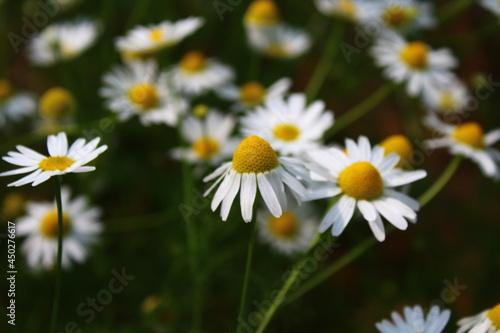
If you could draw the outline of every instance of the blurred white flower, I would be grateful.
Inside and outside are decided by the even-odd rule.
[[[422,308],[418,306],[404,308],[404,314],[405,318],[403,318],[396,312],[392,312],[392,319],[394,323],[384,319],[382,322],[376,323],[376,327],[380,333],[441,333],[444,329],[450,317],[451,313],[449,310],[440,311],[437,306],[432,306],[426,318],[424,315]]]

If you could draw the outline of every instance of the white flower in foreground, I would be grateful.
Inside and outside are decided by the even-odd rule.
[[[377,39],[371,51],[377,65],[384,68],[384,75],[398,83],[407,82],[407,91],[410,96],[415,96],[437,85],[446,85],[456,77],[449,71],[457,65],[457,60],[454,58],[449,49],[431,50],[429,46],[423,42],[419,41],[406,42],[399,34],[391,31],[386,31]]]
[[[457,78],[444,85],[438,85],[430,89],[426,89],[424,95],[422,96],[425,104],[429,109],[444,113],[460,113],[465,109],[470,98],[468,90],[465,84]]]
[[[319,227],[319,231],[323,233],[333,225],[332,236],[339,236],[343,231],[353,216],[356,206],[368,223],[377,240],[381,241],[385,240],[385,230],[382,222],[381,215],[397,228],[404,231],[408,225],[407,221],[416,222],[419,205],[417,201],[410,197],[395,190],[399,186],[411,183],[426,176],[426,172],[421,170],[406,172],[395,167],[399,161],[399,156],[394,153],[384,156],[384,149],[378,145],[372,149],[367,138],[363,136],[359,138],[357,145],[353,140],[346,139],[346,153],[337,148],[318,150],[309,152],[310,158],[328,171],[322,176],[328,181],[319,183],[310,191],[310,199],[326,198],[339,196],[337,203],[331,208],[324,217]]]
[[[159,71],[157,63],[152,61],[126,63],[126,66],[115,67],[112,71],[103,77],[104,86],[100,91],[101,96],[107,98],[106,104],[111,111],[118,113],[121,120],[123,121],[127,120],[136,114],[143,125],[147,125],[162,123],[173,126],[177,123],[180,114],[186,111],[187,106],[186,102],[177,97],[168,89],[167,78],[167,74]]]
[[[0,128],[6,125],[8,121],[18,121],[22,118],[33,115],[36,111],[36,102],[33,95],[25,92],[16,92],[11,82],[6,79],[0,79]]]
[[[238,102],[232,107],[236,110],[244,110],[249,108],[253,108],[264,103],[265,102],[277,98],[282,98],[287,93],[291,86],[292,82],[289,78],[282,78],[266,88],[261,84],[257,82],[248,82],[239,87],[232,85],[223,86],[215,91],[222,98],[231,101]]]
[[[8,152],[8,156],[2,158],[7,162],[16,165],[21,166],[21,168],[1,173],[0,176],[6,176],[31,173],[21,179],[10,184],[7,186],[21,186],[30,183],[35,186],[46,181],[51,177],[71,173],[76,173],[89,172],[95,170],[95,167],[84,165],[93,160],[100,154],[107,149],[106,145],[97,148],[100,138],[96,138],[86,144],[85,139],[77,139],[68,150],[67,136],[63,131],[56,135],[50,135],[47,139],[47,146],[50,157],[47,157],[21,145],[16,146],[19,152]]]
[[[286,157],[280,157],[271,147],[268,142],[257,136],[250,136],[242,140],[234,152],[232,162],[227,162],[203,179],[205,183],[217,178],[214,184],[205,192],[205,196],[209,193],[218,185],[219,186],[213,198],[211,208],[214,212],[222,202],[221,213],[222,220],[226,221],[236,195],[240,191],[240,201],[242,217],[245,222],[250,222],[252,218],[252,209],[258,188],[262,198],[273,216],[280,217],[287,208],[287,199],[284,185],[286,185],[298,203],[307,199],[307,191],[299,179],[306,181],[310,180],[309,172],[305,167],[304,162],[297,159]]]
[[[305,53],[310,47],[312,43],[309,35],[303,30],[291,27],[284,24],[280,24],[271,28],[266,28],[266,31],[261,33],[248,32],[250,45],[259,52],[269,57],[286,59],[295,58]]]
[[[242,132],[246,135],[256,135],[260,136],[269,142],[273,148],[284,154],[293,154],[298,155],[311,149],[315,148],[319,148],[320,141],[325,131],[333,125],[333,113],[325,109],[325,104],[321,101],[316,101],[307,106],[306,103],[306,96],[303,94],[291,94],[286,101],[284,98],[278,98],[266,101],[265,105],[247,113],[241,120]]]
[[[130,31],[123,37],[118,37],[115,43],[118,50],[125,58],[130,60],[139,59],[149,56],[154,53],[168,47],[174,46],[186,37],[192,34],[204,24],[204,19],[196,17],[189,17],[175,22],[165,21],[155,25],[145,26],[140,26],[136,27]]]
[[[191,51],[184,55],[179,64],[173,67],[169,74],[170,80],[176,89],[188,95],[200,95],[217,88],[225,85],[234,78],[234,71],[229,67],[220,63],[213,59],[208,59],[201,52],[195,51]]]
[[[185,158],[192,163],[203,163],[208,162],[212,164],[220,163],[223,160],[231,156],[240,140],[231,139],[230,136],[234,129],[237,120],[231,115],[223,115],[216,111],[209,111],[208,115],[203,119],[197,118],[190,116],[182,122],[181,129],[182,134],[187,140],[190,145],[190,148],[177,149],[173,151],[173,156],[179,159]]]
[[[27,215],[18,219],[16,224],[17,236],[27,236],[22,246],[22,251],[26,257],[29,266],[35,269],[53,269],[57,261],[58,223],[58,214],[55,202],[27,202]],[[63,186],[61,195],[63,211],[63,242],[62,265],[65,269],[69,268],[72,261],[82,263],[88,255],[91,245],[95,244],[103,227],[98,223],[101,213],[99,209],[93,207],[89,207],[87,199],[83,197],[78,197],[72,200],[69,188]]]
[[[365,20],[373,15],[372,11],[376,9],[375,5],[369,1],[357,0],[315,0],[315,4],[319,11],[325,15],[337,17],[341,17],[346,18],[352,21],[357,22]]]
[[[258,233],[261,240],[266,243],[279,252],[289,255],[297,253],[305,252],[308,248],[317,231],[317,223],[318,219],[314,212],[314,208],[311,204],[305,203],[299,206],[293,203],[289,205],[288,209],[284,211],[280,217],[275,217],[266,210],[259,210],[257,215],[258,223]]]
[[[76,57],[93,45],[100,32],[100,24],[96,21],[84,19],[74,22],[63,23],[50,25],[32,39],[29,46],[29,57],[33,64],[44,66],[49,66],[61,60],[69,60]]]
[[[462,318],[458,323],[459,328],[457,333],[463,333],[467,332],[472,333],[500,333],[500,303],[494,307],[478,314],[474,316]]]
[[[490,11],[494,14],[500,17],[500,2],[497,0],[481,0],[480,3],[482,6]]]
[[[441,333],[444,329],[450,317],[451,313],[449,310],[440,311],[437,306],[433,306],[425,319],[422,308],[419,306],[414,306],[413,308],[409,307],[404,307],[404,314],[405,318],[403,318],[396,312],[392,312],[392,319],[394,323],[387,320],[380,322],[375,325],[379,332],[386,333]]]
[[[442,135],[442,137],[425,141],[426,146],[431,149],[442,148],[449,148],[450,153],[456,155],[463,155],[477,163],[484,174],[497,180],[500,179],[500,151],[491,146],[500,140],[500,129],[496,129],[485,134],[481,126],[475,122],[466,122],[460,125],[456,126],[445,123],[438,118],[435,114],[429,113],[424,120],[424,123],[438,134]]]
[[[433,4],[429,2],[424,2],[417,0],[378,0],[374,6],[375,9],[367,19],[372,20],[374,19],[382,23],[386,28],[396,30],[405,31],[409,30],[428,29],[433,27],[436,25],[436,21],[433,15]]]

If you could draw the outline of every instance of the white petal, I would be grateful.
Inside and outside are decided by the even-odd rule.
[[[376,218],[372,221],[368,221],[368,223],[376,239],[381,242],[385,240],[385,228],[383,224],[382,220],[377,211],[376,213]]]
[[[427,175],[426,171],[422,170],[418,170],[407,172],[397,170],[396,172],[388,174],[384,179],[384,185],[391,187],[395,187],[411,183],[418,180],[423,178]]]
[[[253,206],[255,199],[257,189],[256,178],[255,174],[243,174],[242,179],[240,197],[240,201],[242,216],[245,222],[249,222],[252,220]]]
[[[223,180],[216,192],[212,201],[211,206],[212,211],[215,211],[224,198],[227,194],[232,184],[235,177],[236,177],[236,173],[234,170],[230,170],[230,172],[224,176]]]
[[[223,221],[226,221],[230,211],[233,202],[239,190],[240,186],[241,178],[241,174],[237,173],[233,180],[228,192],[224,199],[223,198],[221,209],[221,216]]]
[[[377,217],[378,215],[374,206],[369,202],[365,200],[360,200],[357,202],[357,206],[360,211],[365,219],[368,221],[374,221]]]
[[[269,210],[273,216],[278,217],[282,216],[282,209],[279,204],[278,198],[274,192],[272,187],[266,177],[262,172],[257,175],[257,181],[259,190],[262,197]]]

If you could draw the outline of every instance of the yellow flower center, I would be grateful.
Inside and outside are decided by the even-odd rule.
[[[242,102],[246,105],[251,107],[262,104],[264,100],[266,93],[266,89],[260,84],[256,82],[250,82],[243,85],[240,89],[240,98]]]
[[[341,13],[350,18],[355,18],[356,14],[356,6],[352,1],[348,0],[341,0],[338,4],[338,9]]]
[[[347,195],[358,200],[372,200],[380,197],[383,192],[384,184],[381,176],[377,169],[369,162],[357,162],[345,168],[339,175],[338,183],[343,192]]]
[[[58,87],[54,87],[46,91],[42,96],[39,103],[39,107],[41,115],[48,118],[57,119],[62,119],[69,116],[74,112],[75,108],[75,102],[72,94],[68,91],[62,88]]]
[[[250,136],[241,141],[241,142],[236,149],[233,156],[232,165],[233,169],[240,173],[253,173],[255,174],[267,172],[272,170],[279,166],[278,156],[267,141],[257,136]]]
[[[455,105],[455,101],[453,97],[453,94],[449,92],[442,92],[439,97],[439,107],[443,110],[451,110],[453,109]]]
[[[278,238],[289,239],[293,239],[299,231],[299,222],[297,218],[292,212],[286,211],[279,217],[270,216],[268,222],[268,228],[271,234]]]
[[[148,314],[153,312],[157,309],[164,303],[164,299],[161,296],[157,295],[149,295],[142,303],[141,308],[144,313]]]
[[[3,202],[2,209],[2,213],[8,218],[17,217],[23,212],[25,204],[25,197],[19,192],[13,192],[8,194],[5,198]]]
[[[279,10],[275,2],[271,0],[256,0],[251,3],[246,12],[244,20],[247,23],[259,25],[274,25],[280,22],[280,15]]]
[[[149,110],[154,108],[158,105],[159,101],[158,93],[156,87],[149,83],[144,83],[142,84],[138,84],[129,89],[128,93],[128,97],[131,102],[139,107],[144,111]]]
[[[54,209],[48,213],[43,217],[41,222],[40,229],[42,235],[48,238],[57,238],[59,229],[58,224],[58,215],[57,210]],[[71,229],[71,221],[68,215],[63,212],[63,216],[62,220],[63,230],[62,232],[65,236]]]
[[[407,137],[402,135],[392,135],[381,142],[380,146],[384,148],[384,151],[386,156],[392,153],[396,153],[400,156],[400,160],[397,167],[402,167],[405,163],[405,162],[409,160],[413,152],[413,148],[411,143]]]
[[[206,58],[201,52],[195,51],[191,51],[186,54],[182,59],[180,63],[181,68],[185,71],[189,72],[190,73],[194,73],[202,71],[207,66],[207,62]]]
[[[478,123],[474,122],[467,122],[457,127],[452,135],[455,140],[459,142],[470,146],[477,149],[484,149],[485,144],[484,141],[484,135],[483,131],[481,127]]]
[[[428,54],[429,50],[428,46],[421,42],[415,41],[416,42],[411,42],[406,45],[400,52],[400,56],[403,61],[407,65],[411,68],[417,70],[423,70],[427,68],[428,64]]]
[[[284,47],[280,44],[270,44],[267,48],[265,52],[269,57],[278,58],[284,58],[288,56],[288,53]]]
[[[192,148],[198,157],[203,160],[206,160],[214,156],[218,153],[219,149],[219,145],[218,142],[213,139],[209,137],[205,137],[197,140],[193,143]]]
[[[122,51],[121,54],[122,58],[127,61],[139,61],[144,60],[152,56],[152,53],[148,52],[142,52],[126,51]]]
[[[5,79],[0,79],[0,102],[3,101],[7,100],[9,98],[13,95],[14,91],[13,87],[9,80]]]
[[[281,140],[286,141],[292,141],[296,140],[299,136],[300,135],[300,131],[295,125],[289,124],[282,124],[277,126],[273,129],[273,133],[275,137]]]
[[[150,39],[155,42],[159,42],[162,40],[163,36],[163,31],[161,27],[157,27],[150,30],[149,35]]]
[[[202,118],[203,118],[207,115],[209,111],[209,107],[206,105],[202,104],[198,104],[193,108],[192,113],[195,117]]]
[[[417,14],[416,8],[403,8],[400,6],[395,5],[391,6],[388,6],[383,14],[383,20],[386,25],[395,28],[401,28],[405,27],[408,23],[412,21]]]
[[[494,327],[498,330],[500,330],[500,304],[498,304],[498,305],[489,311],[487,315],[491,322]]]
[[[39,162],[39,166],[41,170],[46,171],[64,171],[69,167],[75,162],[73,160],[66,156],[58,156],[56,157],[48,157]]]

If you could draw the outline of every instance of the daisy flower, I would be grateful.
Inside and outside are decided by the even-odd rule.
[[[315,235],[317,228],[317,217],[314,213],[314,207],[310,204],[304,203],[299,206],[295,204],[289,205],[288,209],[284,211],[280,217],[275,217],[266,210],[259,210],[257,215],[258,229],[258,233],[260,238],[263,242],[268,244],[277,251],[289,255],[306,251]]]
[[[401,158],[396,166],[396,168],[411,169],[411,160],[413,152],[413,147],[411,142],[406,136],[397,134],[399,135],[392,135],[384,139],[380,144],[378,145],[384,149],[384,155],[386,156],[392,153],[395,153]]]
[[[428,2],[424,2],[417,0],[379,0],[375,6],[371,16],[368,20],[374,19],[382,23],[383,26],[389,29],[404,31],[409,30],[427,29],[436,26],[436,21],[433,15],[433,5]]]
[[[454,75],[449,71],[457,65],[457,60],[454,58],[449,49],[431,50],[429,46],[423,42],[417,41],[407,42],[398,34],[392,31],[386,31],[377,39],[374,46],[371,51],[377,65],[385,68],[384,75],[398,83],[405,81],[407,82],[407,91],[410,96],[416,96],[421,92],[437,85],[445,85],[454,79]]]
[[[445,85],[436,85],[430,89],[426,89],[423,98],[424,104],[430,109],[444,113],[459,113],[463,111],[467,105],[470,97],[468,90],[465,84],[457,78],[451,80]]]
[[[247,10],[244,17],[244,25],[248,41],[251,46],[258,45],[262,45],[267,40],[269,35],[274,33],[276,26],[281,23],[281,14],[278,7],[274,1],[270,0],[253,0]]]
[[[63,132],[58,133],[60,134],[47,136],[47,146],[50,156],[47,157],[21,145],[16,146],[19,152],[10,152],[2,159],[11,164],[21,166],[22,168],[0,173],[0,176],[6,176],[30,173],[29,175],[8,185],[18,187],[30,183],[35,186],[46,181],[51,177],[71,173],[76,173],[89,172],[95,170],[95,167],[84,165],[93,160],[100,154],[107,149],[106,145],[97,148],[100,138],[96,138],[86,144],[85,139],[81,138],[76,140],[68,150],[67,135]]]
[[[126,36],[117,38],[115,44],[119,52],[127,59],[133,60],[142,59],[155,53],[161,50],[175,45],[188,36],[192,34],[204,24],[204,19],[197,17],[189,17],[175,22],[165,21],[155,25],[145,26],[140,26],[136,27],[127,33]]]
[[[352,21],[357,22],[365,20],[374,8],[375,8],[373,4],[367,1],[359,0],[315,0],[316,6],[321,13],[328,16],[338,17],[345,18]]]
[[[22,250],[30,267],[36,269],[52,269],[56,265],[59,229],[56,202],[27,202],[27,215],[18,219],[16,224],[17,236],[27,236],[22,246]],[[74,262],[82,263],[88,255],[90,246],[96,243],[98,237],[103,227],[98,223],[101,213],[99,209],[93,207],[89,207],[87,199],[79,196],[72,200],[69,188],[63,186],[61,195],[63,211],[63,243],[62,266],[67,269]]]
[[[169,73],[171,81],[176,89],[185,94],[193,96],[200,95],[217,88],[225,85],[234,78],[234,71],[229,67],[220,63],[214,59],[208,59],[201,52],[195,51],[191,51],[184,55],[179,64],[174,67]]]
[[[321,101],[316,101],[307,106],[306,103],[306,96],[303,94],[291,94],[286,101],[284,98],[278,98],[267,101],[263,107],[257,107],[254,111],[250,111],[241,121],[242,131],[244,135],[259,135],[270,143],[273,148],[284,154],[291,154],[298,155],[308,150],[319,147],[320,141],[325,131],[333,125],[333,113],[325,109],[325,104]]]
[[[425,141],[426,146],[431,149],[442,148],[448,148],[451,154],[458,155],[462,155],[472,160],[477,163],[484,174],[497,180],[500,179],[500,169],[498,164],[500,163],[500,151],[491,146],[500,140],[500,129],[496,129],[485,134],[481,126],[475,122],[468,122],[455,126],[442,122],[434,113],[429,113],[424,120],[425,124],[436,133],[442,135],[442,137]]]
[[[242,140],[234,152],[232,161],[224,163],[210,175],[204,178],[205,182],[217,179],[204,195],[208,195],[218,184],[219,186],[210,205],[214,212],[222,202],[221,213],[222,220],[226,221],[235,198],[241,187],[240,200],[242,217],[245,222],[250,222],[252,218],[252,209],[258,188],[264,202],[273,216],[280,217],[287,208],[287,198],[285,192],[285,184],[299,203],[307,199],[307,191],[299,179],[309,181],[309,173],[302,161],[297,159],[279,156],[267,141],[257,136],[250,136]]]
[[[103,77],[104,87],[100,89],[101,96],[107,98],[106,103],[108,108],[119,115],[120,120],[125,121],[137,114],[142,124],[146,126],[154,124],[162,123],[173,126],[177,123],[179,115],[185,111],[187,107],[186,102],[176,97],[168,88],[167,75],[159,71],[157,63],[152,60],[149,61],[128,63],[124,66],[115,67],[112,71]]]
[[[0,127],[6,125],[9,120],[15,121],[19,121],[20,119],[34,114],[36,110],[36,103],[33,95],[25,92],[17,92],[10,81],[6,79],[0,79]]]
[[[474,316],[462,318],[458,323],[459,328],[457,333],[463,333],[467,332],[474,333],[496,333],[500,332],[500,303],[494,307],[478,314]]]
[[[287,25],[281,24],[271,29],[261,38],[251,38],[249,39],[251,46],[259,52],[267,56],[272,58],[289,59],[298,57],[306,52],[311,47],[311,38],[304,30],[293,28]]]
[[[190,116],[183,121],[181,127],[182,134],[190,144],[190,148],[176,149],[173,152],[174,157],[180,159],[184,158],[193,163],[201,163],[208,162],[212,164],[216,164],[231,156],[239,142],[229,138],[234,129],[236,122],[235,117],[228,115],[223,115],[216,111],[209,111],[207,116],[203,119]]]
[[[399,161],[399,156],[394,153],[384,157],[384,149],[378,145],[372,149],[367,138],[361,136],[357,144],[352,140],[346,138],[346,153],[337,148],[309,151],[309,158],[327,171],[323,176],[328,181],[319,183],[310,190],[310,199],[338,197],[338,201],[325,215],[318,229],[322,233],[333,225],[332,236],[339,236],[343,231],[353,216],[356,206],[368,223],[377,240],[381,241],[385,240],[385,230],[382,222],[381,215],[397,228],[404,231],[408,225],[407,221],[416,222],[416,213],[419,209],[419,203],[412,198],[393,189],[426,177],[426,171],[420,170],[407,172],[395,167]]]
[[[56,24],[50,25],[32,39],[29,48],[29,57],[33,64],[43,66],[49,66],[61,60],[69,60],[76,57],[93,45],[100,32],[100,24],[96,21],[83,19],[76,22]]]
[[[238,87],[234,85],[228,85],[217,89],[216,93],[222,98],[230,101],[234,101],[237,103],[232,108],[236,110],[241,110],[250,109],[262,104],[267,101],[278,98],[282,98],[287,93],[291,86],[292,82],[289,78],[281,78],[266,89],[260,82],[248,82]]]
[[[481,0],[480,3],[484,8],[490,11],[494,14],[498,16],[500,16],[500,2],[497,0]]]
[[[41,115],[45,118],[53,120],[61,120],[70,117],[75,111],[76,107],[76,103],[74,98],[72,94],[67,90],[63,88],[59,87],[53,87],[46,91],[41,97],[39,101],[39,110]]]
[[[440,311],[437,306],[432,306],[426,318],[424,316],[423,309],[419,306],[414,306],[413,308],[409,307],[404,307],[404,314],[405,318],[403,318],[396,312],[392,312],[392,319],[394,323],[387,320],[380,322],[375,325],[379,332],[386,333],[441,333],[444,329],[450,317],[451,313],[449,310]]]

